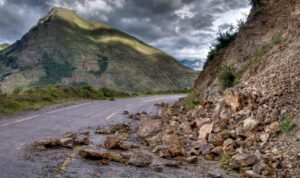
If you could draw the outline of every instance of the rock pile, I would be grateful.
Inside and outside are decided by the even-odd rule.
[[[95,136],[105,136],[102,144],[95,145],[89,141],[88,134],[84,134],[69,133],[65,134],[59,139],[46,139],[36,142],[37,148],[51,148],[61,146],[71,148],[75,145],[90,145],[81,147],[79,153],[83,158],[101,160],[101,163],[106,164],[110,161],[114,161],[139,167],[151,166],[156,158],[170,160],[162,165],[169,167],[179,167],[184,163],[196,164],[198,159],[203,157],[208,160],[220,160],[223,164],[248,176],[257,178],[275,175],[284,175],[286,168],[282,162],[283,157],[277,150],[272,147],[272,141],[276,135],[280,132],[279,125],[279,120],[285,113],[278,104],[280,93],[275,93],[271,95],[266,95],[261,93],[255,89],[242,85],[237,86],[237,87],[227,90],[222,97],[214,101],[206,101],[202,103],[195,109],[188,110],[181,104],[176,103],[171,106],[165,104],[161,104],[162,110],[161,114],[157,116],[150,116],[145,113],[130,114],[127,110],[124,113],[135,126],[124,124],[117,124],[113,125],[96,127],[94,130]],[[153,168],[158,171],[162,171],[161,165],[153,165]],[[209,175],[215,175],[213,170]]]
[[[185,156],[189,157],[197,155],[201,155],[210,160],[216,160],[220,159],[233,169],[237,170],[251,177],[260,177],[274,175],[279,171],[282,172],[285,167],[281,164],[282,156],[276,150],[272,148],[271,140],[279,133],[279,120],[285,113],[276,102],[279,98],[280,94],[276,93],[272,95],[266,96],[255,89],[240,85],[232,89],[226,91],[223,96],[213,102],[208,101],[204,102],[196,108],[185,113],[179,113],[184,109],[180,107],[173,107],[164,110],[172,110],[168,117],[164,116],[161,120],[151,122],[160,122],[164,123],[164,128],[160,128],[162,135],[171,134],[173,138],[170,140],[175,140],[177,147],[175,156]],[[166,156],[158,151],[160,156]],[[155,129],[151,124],[147,124],[152,128]],[[170,155],[170,150],[168,149]]]

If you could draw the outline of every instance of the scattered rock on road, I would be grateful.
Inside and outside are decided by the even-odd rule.
[[[149,166],[152,162],[153,159],[151,155],[138,151],[137,152],[133,152],[133,153],[129,160],[129,164],[132,165],[139,167],[144,167]]]

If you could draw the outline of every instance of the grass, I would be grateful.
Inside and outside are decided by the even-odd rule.
[[[219,161],[223,164],[225,165],[229,165],[232,161],[232,157],[226,154],[222,153],[219,157]]]
[[[282,40],[282,34],[283,36],[282,32],[279,32],[275,34],[272,38],[272,44],[275,45],[279,44]]]
[[[0,93],[0,115],[10,114],[26,110],[32,110],[41,108],[43,106],[51,104],[60,103],[68,101],[83,99],[103,99],[115,97],[127,97],[131,95],[126,93],[112,90],[105,88],[99,89],[101,90],[96,90],[91,87],[87,85],[82,85],[81,87],[67,86],[68,87],[55,86],[51,86],[35,88],[20,89],[20,88],[14,90],[13,94],[8,94]]]
[[[144,94],[139,94],[135,93],[129,94],[129,93],[112,90],[107,88],[103,88],[96,90],[88,84],[84,83],[77,83],[70,86],[59,86],[49,85],[45,87],[24,88],[20,87],[15,88],[13,92],[10,94],[0,92],[0,115],[4,115],[16,113],[21,111],[30,110],[35,110],[47,105],[61,103],[71,101],[86,99],[99,99],[120,98],[140,96],[150,95],[169,94],[173,94],[186,93],[190,91],[189,89],[179,90],[173,90],[153,92],[148,92]]]
[[[259,59],[266,54],[268,50],[267,47],[263,47],[258,49],[257,50],[255,54],[255,59],[258,60]]]
[[[193,95],[195,94],[191,94],[185,98],[185,105],[188,110],[193,109],[198,105],[200,104],[200,102],[198,98]]]
[[[219,75],[219,79],[223,87],[224,88],[228,88],[233,87],[236,82],[237,76],[234,68],[229,66],[224,66],[224,68],[223,66]]]
[[[291,117],[286,114],[281,118],[281,119],[279,123],[279,127],[281,132],[288,132],[290,131],[296,126]]]

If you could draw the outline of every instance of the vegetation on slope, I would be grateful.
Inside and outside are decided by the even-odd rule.
[[[220,31],[218,32],[217,37],[215,43],[212,44],[210,52],[208,53],[207,60],[204,66],[205,67],[209,61],[213,59],[216,55],[220,54],[226,47],[234,41],[237,35],[237,32],[234,27],[231,27],[231,28],[224,32]]]
[[[3,50],[9,46],[9,44],[5,43],[4,44],[0,44],[0,51]]]

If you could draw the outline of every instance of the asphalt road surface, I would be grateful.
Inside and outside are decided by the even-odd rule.
[[[58,137],[64,133],[70,131],[75,131],[82,128],[107,123],[120,123],[125,118],[121,114],[125,109],[132,113],[144,111],[153,114],[157,113],[157,109],[153,104],[160,102],[174,102],[185,95],[165,95],[163,96],[157,96],[121,99],[116,99],[116,101],[93,101],[69,106],[57,109],[36,111],[25,114],[8,118],[4,118],[0,120],[0,138],[1,142],[0,147],[0,178],[12,178],[35,177],[41,177],[36,175],[37,168],[41,167],[42,161],[29,161],[24,156],[28,145],[33,143],[35,140],[46,137]]]

